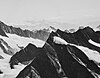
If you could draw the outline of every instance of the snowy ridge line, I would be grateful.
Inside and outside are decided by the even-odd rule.
[[[19,27],[11,26],[4,24],[6,23],[0,22],[0,29],[1,35],[6,36],[7,37],[6,33],[14,34],[18,34],[17,35],[30,38],[30,37],[35,39],[39,39],[45,41],[50,33],[49,34],[49,29],[45,29],[44,27],[44,29],[40,29],[40,28],[39,26],[39,30],[34,30],[32,27],[31,30],[26,28],[23,29]]]
[[[0,37],[2,39],[7,42],[9,46],[17,51],[19,51],[21,49],[17,46],[23,46],[24,47],[28,45],[30,43],[32,43],[36,45],[37,46],[41,46],[39,47],[43,46],[44,43],[45,42],[38,39],[35,39],[31,38],[21,37],[15,34],[11,34],[7,33],[7,34],[9,37],[9,38],[1,36]],[[37,43],[38,43],[38,44],[37,45]]]
[[[21,37],[15,34],[12,34],[6,33],[8,37],[5,37],[0,35],[0,38],[5,41],[8,45],[5,45],[2,41],[1,43],[6,49],[7,51],[9,46],[10,47],[13,49],[14,49],[15,53],[14,51],[15,54],[17,52],[21,50],[20,49],[18,46],[23,46],[24,47],[28,45],[30,43],[31,43],[37,46],[38,47],[42,47],[43,46],[45,42],[38,39],[29,38],[25,37]],[[4,58],[5,59],[0,59],[0,69],[3,73],[4,74],[0,74],[0,78],[14,78],[18,75],[20,71],[24,69],[26,66],[21,64],[15,65],[15,67],[14,65],[15,69],[11,69],[9,64],[10,58],[13,56],[4,53],[2,49],[0,47],[0,56],[1,54]]]
[[[100,63],[100,59],[97,58],[100,58],[100,53],[96,51],[94,51],[90,49],[86,48],[88,47],[79,46],[74,44],[68,43],[63,39],[59,37],[55,36],[52,38],[54,38],[53,41],[58,44],[61,44],[68,45],[68,44],[76,47],[83,51],[86,55],[86,57],[87,55],[89,59],[97,62]]]
[[[52,38],[54,38],[53,41],[54,42],[57,44],[71,45],[76,47],[80,49],[81,51],[82,49],[82,53],[83,51],[86,55],[86,57],[87,55],[89,59],[94,61],[95,63],[95,61],[99,63],[100,63],[100,60],[97,59],[100,58],[100,53],[96,51],[91,50],[86,47],[80,46],[78,46],[74,44],[68,43],[63,39],[59,37],[55,36]],[[75,55],[69,51],[70,53],[73,57],[75,59],[82,65],[86,67],[88,69],[89,73],[90,71],[92,75],[96,78],[98,78],[99,77],[100,78],[100,76],[100,75],[96,74],[96,73],[89,69],[87,67],[80,59],[75,56],[77,55]],[[90,50],[88,52],[85,50]],[[99,67],[99,66],[98,65],[98,67]]]
[[[57,66],[58,69],[56,69],[57,71],[57,73],[61,74],[59,73],[63,71],[60,69],[59,68],[59,67],[61,68],[62,67],[63,68],[65,73],[70,77],[67,73],[67,72],[71,74],[71,73],[75,73],[77,75],[77,72],[78,74],[81,70],[82,74],[81,72],[80,75],[83,75],[81,77],[86,74],[86,75],[90,73],[88,69],[86,68],[88,68],[92,71],[94,71],[93,73],[93,75],[95,71],[96,73],[99,74],[99,71],[97,70],[100,70],[97,66],[92,60],[96,60],[94,58],[91,60],[89,60],[91,55],[89,56],[88,54],[91,49],[86,48],[88,47],[88,45],[85,49],[85,47],[81,46],[76,45],[78,44],[67,43],[67,40],[66,41],[64,40],[65,38],[63,40],[63,37],[60,38],[56,33],[51,33],[50,36],[46,42],[55,50],[55,52],[59,58],[58,61],[59,59],[59,63],[57,62],[59,66]],[[49,55],[48,56],[52,55],[50,56],[52,57],[48,57],[51,59],[50,64],[48,62],[48,64],[45,63],[46,59],[45,61],[46,58],[44,56],[40,56],[38,57],[33,61],[32,62],[31,64],[26,67],[28,67],[32,66],[35,67],[37,71],[41,74],[41,73],[45,73],[45,71],[49,73],[52,71],[48,70],[48,67],[51,64],[51,61],[53,62],[55,67],[53,68],[56,68],[55,63],[56,60],[53,58],[52,58],[53,56],[53,54],[49,52],[51,52],[53,51],[49,48],[51,47],[46,47],[46,45],[45,47],[46,43],[41,49],[37,48],[39,50],[35,52],[37,53],[38,52],[42,52],[42,50],[43,48],[43,52],[45,52],[45,51],[49,53],[51,54]],[[23,68],[23,72],[22,70],[17,77],[20,78],[21,75],[21,77],[25,76],[29,76],[27,75],[25,75],[25,73],[27,69],[31,71],[28,71],[31,73],[32,70],[28,68],[24,69]],[[41,61],[42,62],[44,61],[45,64],[42,65],[38,66],[38,64],[39,62],[41,65]],[[47,67],[46,69],[43,67],[43,68],[42,70],[41,67],[43,66],[46,64],[47,66],[44,66]],[[94,51],[95,50],[91,50],[94,52],[91,52],[93,56],[93,53],[96,54]],[[48,50],[44,50],[44,47],[47,48],[48,48]],[[12,63],[14,59],[12,59],[11,65],[15,65],[13,64]],[[28,48],[26,52],[28,52],[31,50],[29,49],[28,51]],[[82,47],[83,51],[83,52],[80,50]],[[77,70],[76,71],[76,72],[73,71],[73,69]],[[91,77],[94,78],[92,74],[90,77],[91,78]],[[85,41],[83,39],[83,45]],[[33,48],[31,44],[30,48]],[[44,54],[43,54],[44,55],[47,57],[47,53],[46,55]],[[60,45],[56,45],[58,44],[62,44]],[[66,45],[68,45],[67,47],[66,49]],[[35,51],[34,49],[31,51]],[[84,76],[84,78],[86,78],[86,76]],[[45,74],[44,77],[42,78],[45,78]],[[70,40],[68,41],[69,43],[70,41]],[[30,55],[32,55],[31,52]],[[68,60],[69,58],[70,60],[70,61]],[[35,65],[34,64],[36,64],[36,68]],[[60,63],[61,65],[61,66],[59,65]],[[79,68],[79,69],[76,68],[80,67]],[[85,71],[83,72],[82,71],[82,70]],[[74,77],[77,78],[77,77],[78,76]],[[71,37],[73,38],[72,35]],[[22,59],[24,58],[19,58]],[[37,68],[39,68],[40,66],[40,69]],[[65,70],[68,69],[67,71]],[[54,44],[55,42],[56,44]],[[40,57],[40,59],[38,58]],[[24,59],[23,61],[25,61]],[[36,62],[38,62],[37,64]],[[93,69],[92,67],[93,65]],[[72,70],[71,68],[72,68],[73,68]],[[96,67],[97,69],[95,69]],[[71,70],[70,72],[70,68]],[[86,72],[84,72],[87,71],[87,73]],[[41,76],[43,76],[42,74]],[[72,78],[74,78],[73,76]],[[76,35],[77,37],[77,34]],[[86,36],[87,38],[87,35]],[[81,45],[81,42],[80,43]],[[16,57],[15,58],[16,60]]]
[[[97,59],[100,58],[100,55],[97,51],[89,49],[89,48],[81,46],[75,45],[77,44],[67,43],[67,41],[66,41],[62,38],[55,36],[53,38],[53,42],[57,44],[63,44],[60,46],[65,45],[70,45],[74,46],[83,51],[86,55],[86,57],[87,55],[89,59],[97,62],[100,63],[100,60]],[[16,46],[13,48],[17,48],[15,47],[20,48],[17,46],[23,46],[24,47],[29,43],[35,44],[38,48],[38,46],[42,47],[44,45],[44,41],[42,44],[41,40],[33,39],[31,41],[31,38],[20,37],[14,34],[8,34],[9,37],[8,40],[9,44],[12,44]],[[25,66],[20,64],[13,66],[16,68],[12,70],[9,68],[8,60],[9,61],[7,58],[11,59],[9,58],[11,57],[6,57],[6,59],[4,59],[4,62],[3,65],[4,63],[3,67],[4,65],[3,69],[1,65],[0,64],[0,69],[2,69],[2,71],[3,71],[5,75],[7,75],[5,78],[7,78],[8,75],[8,77],[9,78],[10,75],[11,77],[12,78],[13,78],[17,76],[20,71],[24,69]],[[85,61],[82,62],[79,58],[78,60],[76,53],[74,56],[74,53],[70,51],[72,50],[68,49],[69,50],[68,54],[69,52],[76,61],[77,59],[77,63],[78,62],[84,66],[84,64],[85,64],[87,63],[82,63]],[[53,63],[56,61],[57,61],[57,62],[61,69],[62,64],[60,67],[60,62],[56,60],[56,59],[51,56],[52,57],[49,57]],[[58,68],[57,70],[60,74],[60,71],[62,74],[62,70]],[[3,61],[0,60],[0,63],[2,63]],[[9,39],[11,39],[11,43],[9,40]],[[7,70],[8,71],[5,70],[6,68]],[[91,73],[93,72],[91,71],[90,71]],[[85,67],[87,68],[86,65]],[[33,49],[32,51],[34,51]],[[64,51],[63,49],[62,51]],[[65,51],[67,51],[66,49]],[[6,38],[5,39],[6,41]],[[77,50],[76,51],[77,53]],[[94,75],[94,72],[93,73]]]

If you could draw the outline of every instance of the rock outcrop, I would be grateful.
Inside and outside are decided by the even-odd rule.
[[[67,33],[62,31],[58,29],[56,32],[57,33],[61,36],[60,37],[67,41],[68,43],[75,44],[81,46],[87,47],[93,50],[95,50],[99,52],[100,52],[100,48],[96,46],[95,46],[87,41],[90,40],[90,39],[98,43],[100,43],[100,38],[99,40],[100,36],[99,32],[100,32],[100,31],[99,31],[95,32],[92,28],[88,27],[83,28],[85,29],[80,29],[78,30],[74,33]]]
[[[0,47],[3,51],[5,53],[9,55],[14,55],[14,49],[11,48],[4,40],[0,38]]]
[[[17,51],[15,55],[12,56],[14,57],[11,57],[10,62],[9,62],[12,69],[14,68],[13,65],[15,65],[19,63],[19,62],[22,63],[28,62],[38,55],[39,53],[39,52],[36,46],[30,43],[23,49],[21,49],[18,53]]]
[[[5,32],[0,25],[0,35],[3,36],[8,37]],[[0,23],[1,23],[1,22],[0,21]]]
[[[4,57],[0,55],[0,59],[4,59]]]

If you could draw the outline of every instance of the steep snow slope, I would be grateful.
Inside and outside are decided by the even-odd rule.
[[[59,37],[54,36],[56,37],[54,37],[54,42],[59,44],[63,44],[67,45],[68,44],[73,45],[80,49],[81,50],[87,55],[89,59],[97,62],[98,63],[100,63],[100,59],[97,58],[100,58],[100,53],[96,51],[94,51],[86,47],[80,46],[76,46],[78,45],[68,43],[63,39]],[[94,42],[94,43],[92,42],[94,41],[90,42],[95,45],[99,47],[100,44]],[[97,45],[97,44],[98,44],[99,45]]]
[[[15,48],[15,52],[20,50],[21,49],[17,46],[26,47],[24,46],[28,45],[28,43],[32,43],[36,45],[38,47],[42,47],[43,46],[45,42],[42,41],[37,39],[29,38],[25,37],[21,37],[17,35],[13,34],[9,34],[7,33],[8,38],[6,37],[0,36],[0,38],[1,38],[8,43],[8,45],[12,47],[14,50]],[[10,70],[9,61],[11,57],[10,55],[5,54],[1,48],[0,49],[0,55],[4,57],[4,59],[0,59],[0,69],[3,73],[4,74],[0,74],[0,78],[15,78],[18,74],[25,66],[25,65],[20,64],[15,66],[15,69],[11,69]],[[84,52],[89,58],[90,59],[96,61],[98,63],[100,63],[100,59],[97,58],[100,58],[100,54],[96,51],[90,50],[89,48],[81,46],[74,45],[75,44],[71,44],[69,45],[73,45],[75,46]],[[55,36],[54,38],[54,42],[60,44],[66,44],[64,45],[70,44],[65,41],[65,40]],[[100,44],[97,45],[98,44],[93,44],[96,42],[93,43],[93,40],[91,43],[89,40],[90,43],[95,45],[96,46],[100,47],[99,46]]]
[[[7,32],[7,34],[10,40],[11,38],[11,41],[14,41],[16,45],[17,44],[20,46],[25,46],[29,43],[33,43],[34,44],[38,47],[41,46],[39,47],[43,46],[43,44],[44,42],[38,39],[29,38],[25,37],[21,37],[15,34],[8,34]],[[41,43],[42,44],[37,44],[37,43]],[[11,42],[9,44],[11,45],[13,44],[10,44]]]
[[[1,48],[0,49],[0,56],[1,54],[4,58],[5,59],[0,59],[0,69],[3,73],[4,74],[0,74],[0,78],[14,78],[19,72],[20,71],[26,66],[19,64],[21,65],[16,66],[16,69],[12,70],[11,70],[9,65],[9,61],[11,57],[10,55],[5,54]]]
[[[100,56],[100,53],[96,51],[90,49],[86,47],[80,46],[76,46],[78,45],[68,43],[63,39],[59,37],[54,36],[54,37],[53,41],[58,44],[62,44],[66,45],[69,44],[74,46],[83,51],[90,60],[92,60],[97,63],[100,63],[100,58],[99,60]],[[94,41],[90,40],[89,41],[90,43],[95,45],[96,46],[100,47],[99,45],[100,45],[100,44],[95,43]],[[100,78],[100,75],[97,74],[96,78]],[[98,67],[100,67],[99,65]],[[92,71],[92,73],[93,73],[93,72]]]
[[[15,52],[19,51],[20,49],[18,46],[24,47],[28,45],[30,43],[32,43],[38,47],[42,47],[44,44],[44,42],[40,40],[31,38],[23,37],[21,37],[17,35],[13,34],[8,34],[7,32],[7,36],[9,37],[4,37],[0,35],[1,40],[2,39],[6,42],[7,42],[8,45],[15,50]],[[0,47],[0,55],[4,57],[4,59],[0,59],[0,69],[3,73],[4,74],[0,74],[0,78],[15,78],[18,74],[25,66],[25,65],[20,64],[15,66],[15,69],[11,69],[9,63],[9,61],[11,57],[10,55],[4,53],[2,49]],[[5,45],[4,47],[6,47]]]
[[[4,37],[0,35],[0,38],[2,38],[4,41],[6,41],[10,47],[11,47],[17,51],[19,51],[20,49],[18,46],[21,46],[24,47],[29,44],[28,43],[32,43],[35,44],[36,46],[40,46],[40,47],[43,46],[44,42],[38,39],[28,38],[27,37],[21,37],[15,34],[8,34],[8,33],[6,33],[8,37]],[[9,37],[9,38],[8,38]]]

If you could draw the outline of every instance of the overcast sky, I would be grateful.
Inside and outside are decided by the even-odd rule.
[[[92,17],[92,18],[96,17],[100,17],[100,0],[0,0],[0,20],[5,22],[9,24],[10,23],[14,23],[16,24],[21,23],[27,20],[41,19],[54,20],[58,20],[65,21],[77,19],[88,18]]]

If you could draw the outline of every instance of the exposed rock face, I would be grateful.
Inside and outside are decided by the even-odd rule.
[[[46,40],[48,38],[49,34],[48,30],[47,29],[39,30],[35,31],[35,32],[28,30],[22,30],[21,28],[17,28],[12,26],[9,26],[5,24],[2,22],[0,22],[0,33],[1,35],[5,36],[7,35],[3,32],[14,34],[18,34],[17,35],[25,37],[29,37],[37,39]],[[1,33],[2,33],[3,34],[1,34]]]
[[[0,35],[3,36],[8,37],[5,33],[1,26],[0,27]],[[0,23],[1,23],[1,22],[0,21]]]
[[[30,44],[24,48],[24,49],[17,53],[13,56],[11,57],[10,64],[11,68],[14,68],[12,67],[20,62],[21,63],[32,60],[32,62],[23,69],[16,78],[28,78],[26,77],[33,78],[96,78],[97,75],[100,75],[100,68],[99,68],[97,63],[95,63],[95,61],[89,59],[89,57],[81,50],[78,47],[74,46],[75,45],[78,45],[88,47],[90,49],[100,52],[100,48],[93,45],[88,42],[89,38],[90,39],[95,41],[96,39],[98,43],[100,43],[99,38],[100,38],[99,33],[92,31],[94,30],[89,27],[87,27],[83,29],[80,29],[74,33],[67,33],[60,30],[58,30],[55,32],[51,32],[51,33],[44,46],[40,48],[35,46],[36,45]],[[54,40],[54,38],[55,36],[63,39],[67,43],[66,45],[63,41],[63,44],[56,43]]]
[[[4,74],[3,73],[0,69],[0,74]]]
[[[22,77],[22,78],[25,78],[28,75],[24,73],[23,72],[26,72],[26,70],[25,69],[27,69],[28,70],[29,69],[29,72],[28,73],[33,70],[32,69],[30,70],[29,68],[31,67],[34,67],[36,69],[37,72],[36,73],[31,73],[31,76],[29,76],[31,78],[31,77],[36,78],[32,76],[32,74],[38,74],[38,76],[40,76],[41,78],[60,78],[59,75],[57,74],[57,72],[51,61],[51,63],[49,57],[46,55],[46,53],[41,49],[41,54],[37,56],[37,57],[34,59],[34,61],[28,66],[24,69],[23,72],[20,73],[16,78],[21,78]],[[25,77],[22,75],[25,74]],[[38,72],[38,73],[37,73]],[[22,74],[21,73],[22,73]],[[38,78],[39,78],[39,77]]]
[[[62,31],[58,29],[56,32],[57,33],[62,37],[60,38],[62,38],[68,42],[69,43],[78,44],[77,39],[76,41],[75,37],[73,33],[67,33]]]
[[[47,41],[55,50],[57,54],[61,65],[63,69],[66,74],[67,77],[70,78],[94,78],[91,74],[90,76],[89,70],[87,70],[88,67],[91,71],[94,71],[99,74],[100,74],[100,69],[93,61],[88,59],[88,57],[83,53],[85,52],[83,52],[74,46],[68,45],[67,46],[63,45],[56,44],[51,41],[53,41],[52,38],[53,37],[49,37]],[[86,65],[86,68],[82,65],[81,64],[80,65],[81,61]],[[53,34],[51,34],[51,36],[55,35]],[[76,58],[77,60],[77,61],[75,60]],[[80,62],[77,62],[78,60]],[[74,56],[76,57],[73,57]]]
[[[15,78],[33,78],[31,77],[36,78],[40,78],[40,77],[37,71],[31,66],[27,66],[23,69],[25,70],[22,70],[18,76]],[[25,74],[25,75],[22,74],[26,73]]]
[[[0,59],[4,59],[5,58],[0,55]]]
[[[18,52],[14,55],[13,56],[12,58],[11,56],[10,62],[9,62],[12,69],[14,68],[13,65],[15,65],[19,63],[19,62],[22,63],[26,62],[31,60],[39,54],[39,52],[37,52],[38,50],[36,46],[30,43],[26,46],[26,47]]]
[[[5,53],[9,55],[14,55],[14,51],[4,40],[0,38],[0,47],[3,51]]]
[[[60,36],[62,38],[68,42],[69,43],[75,44],[81,46],[87,47],[93,50],[95,50],[99,52],[100,52],[100,48],[93,45],[88,42],[89,39],[90,41],[90,39],[98,43],[100,43],[100,38],[99,40],[100,36],[99,32],[100,31],[96,32],[91,28],[89,27],[85,27],[87,28],[77,30],[75,33],[67,33],[62,31],[58,29],[57,32]]]

